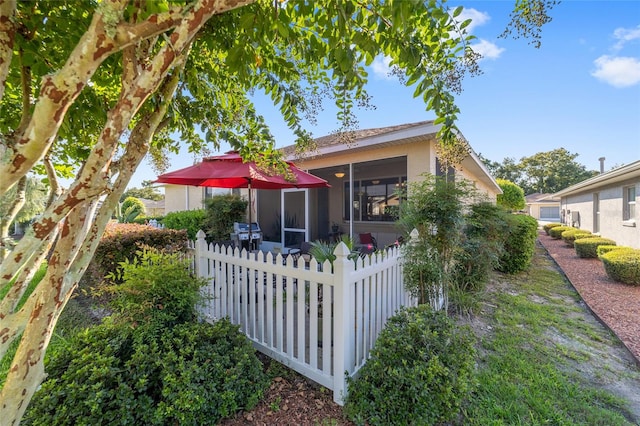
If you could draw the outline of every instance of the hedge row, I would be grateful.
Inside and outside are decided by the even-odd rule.
[[[640,285],[640,250],[628,247],[617,246],[615,241],[593,234],[589,231],[568,227],[558,223],[550,223],[543,226],[544,231],[553,238],[561,238],[570,246],[574,247],[577,255],[581,258],[599,258],[603,263],[607,275],[613,280],[627,284],[636,285]]]

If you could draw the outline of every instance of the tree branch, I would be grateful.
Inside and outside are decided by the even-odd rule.
[[[16,0],[0,0],[0,101],[2,101],[5,89],[6,80],[8,75],[13,53],[14,39],[16,29],[12,19],[15,15],[17,5]]]

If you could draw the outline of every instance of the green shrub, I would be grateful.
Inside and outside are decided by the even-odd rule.
[[[146,212],[146,208],[143,202],[139,199],[135,197],[128,197],[121,203],[120,210],[121,214],[119,215],[118,220],[122,223],[132,223],[136,218],[145,214]]]
[[[113,282],[122,283],[109,286],[104,289],[116,295],[111,302],[118,320],[130,324],[156,322],[161,322],[166,326],[183,322],[195,320],[197,315],[196,306],[201,299],[199,289],[207,283],[205,279],[192,277],[188,271],[190,260],[178,253],[165,253],[153,248],[145,248],[136,252],[136,256],[132,261],[126,260],[120,264],[117,270],[108,276]]]
[[[582,258],[597,258],[597,250],[598,246],[605,245],[616,245],[616,242],[610,239],[598,237],[592,238],[583,238],[574,240],[574,245],[577,255]]]
[[[513,274],[525,270],[530,266],[535,250],[535,244],[537,237],[537,220],[528,215],[510,215],[506,217],[509,225],[504,252],[500,259],[497,269],[502,272]]]
[[[455,312],[462,313],[474,311],[477,301],[476,293],[483,290],[489,279],[490,272],[498,266],[500,258],[504,251],[504,240],[508,226],[506,217],[508,213],[501,207],[489,202],[482,202],[471,205],[469,212],[464,218],[466,224],[460,249],[455,252],[455,263],[452,272],[451,288],[449,300],[449,309]]]
[[[93,257],[91,268],[95,278],[99,280],[107,274],[116,270],[120,262],[133,259],[142,246],[154,247],[167,251],[185,251],[187,241],[186,232],[167,229],[157,229],[146,226],[134,224],[110,224],[105,231]]]
[[[578,229],[570,229],[572,230],[568,230],[561,233],[561,237],[565,243],[569,246],[573,248],[573,244],[575,239],[576,239],[577,235],[593,235],[590,231]]]
[[[204,224],[206,215],[204,209],[197,209],[199,210],[194,210],[173,212],[166,214],[162,221],[162,223],[166,228],[178,230],[186,230],[188,238],[192,241],[196,239],[196,235],[199,230],[204,230]]]
[[[636,250],[633,248],[625,246],[609,245],[599,245],[596,250],[597,256],[599,258],[604,254],[614,250]]]
[[[612,250],[605,253],[600,256],[608,276],[614,280],[627,284],[640,285],[640,250],[623,248],[618,250]]]
[[[549,230],[549,236],[550,236],[554,239],[561,239],[561,236],[564,231],[571,230],[575,229],[575,228],[567,226],[557,226],[559,227],[554,227]]]
[[[209,241],[219,241],[228,240],[233,229],[234,222],[244,222],[245,220],[248,202],[237,195],[227,194],[214,196],[206,201],[205,216],[203,223],[203,229],[206,233]]]
[[[131,262],[125,262],[121,276],[123,285],[114,286],[116,312],[99,326],[90,328],[56,347],[46,359],[47,379],[34,397],[24,419],[25,425],[78,425],[109,424],[136,425],[213,424],[241,409],[250,409],[257,403],[267,383],[262,367],[251,344],[237,327],[225,319],[212,324],[196,322],[196,306],[202,281],[191,277],[184,261],[180,261],[177,254],[163,254],[156,250],[148,250]]]
[[[200,323],[186,323],[170,327],[152,327],[148,325],[137,328],[107,324],[92,328],[73,339],[66,345],[55,350],[47,364],[48,377],[34,396],[21,425],[87,425],[110,424],[133,425],[213,424],[241,409],[250,409],[256,405],[267,383],[260,363],[251,344],[227,319],[214,324]]]
[[[600,235],[596,234],[588,233],[578,233],[574,235],[574,243],[576,239],[590,238],[600,238]]]
[[[556,227],[561,226],[565,226],[561,223],[548,223],[543,226],[543,229],[548,236],[549,234],[550,229]]]
[[[526,205],[526,201],[523,189],[515,183],[508,180],[498,178],[496,181],[503,193],[497,195],[496,201],[498,205],[503,207],[511,211],[523,210]]]
[[[473,336],[467,328],[458,328],[442,311],[434,312],[426,304],[413,308],[403,309],[390,319],[371,352],[371,357],[362,368],[358,379],[347,378],[349,392],[344,405],[345,415],[358,424],[381,425],[412,424],[437,424],[455,419],[463,402],[473,387],[473,375],[475,351]]]

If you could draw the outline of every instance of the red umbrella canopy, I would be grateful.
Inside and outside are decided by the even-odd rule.
[[[314,188],[330,186],[326,180],[303,171],[290,162],[286,162],[295,180],[290,181],[281,175],[269,175],[260,170],[254,162],[244,162],[238,152],[230,152],[223,155],[204,158],[202,162],[195,165],[160,175],[155,182],[180,185],[201,186],[225,188],[281,189],[286,188]]]

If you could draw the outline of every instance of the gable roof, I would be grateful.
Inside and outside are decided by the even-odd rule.
[[[634,178],[640,178],[640,160],[631,163],[617,168],[605,173],[600,174],[564,189],[553,194],[556,197],[566,196],[591,190],[607,185],[613,184]]]
[[[525,200],[527,204],[540,203],[556,203],[560,200],[553,195],[555,194],[542,193],[533,193],[525,196]]]
[[[408,143],[414,141],[416,137],[424,139],[425,136],[430,136],[434,138],[441,126],[434,124],[433,120],[424,121],[377,128],[365,129],[361,129],[345,133],[334,133],[314,139],[316,150],[302,155],[303,159],[309,157],[332,154],[347,150],[362,149],[367,149],[374,145],[389,144]],[[296,145],[290,145],[281,148],[287,160],[296,160]]]

